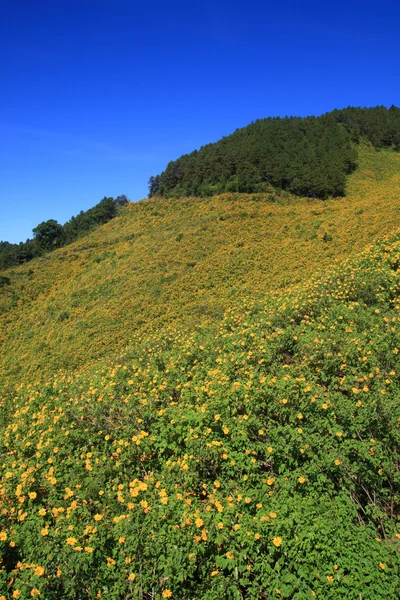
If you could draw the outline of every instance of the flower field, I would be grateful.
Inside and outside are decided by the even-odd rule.
[[[251,302],[227,311],[216,331],[205,325],[188,334],[173,326],[133,345],[120,356],[69,374],[56,374],[40,384],[20,383],[13,396],[2,397],[1,460],[1,545],[0,598],[128,598],[231,599],[295,598],[396,600],[400,593],[400,551],[399,390],[400,312],[399,287],[400,235],[395,235],[365,249],[358,258],[349,260],[286,292],[274,292],[263,303]]]

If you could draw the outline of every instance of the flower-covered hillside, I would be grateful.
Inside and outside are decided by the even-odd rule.
[[[335,261],[349,256],[398,227],[400,211],[400,154],[363,147],[359,149],[360,167],[350,178],[347,197],[325,201],[264,194],[228,194],[207,199],[152,199],[128,205],[118,217],[79,241],[3,274],[0,283],[0,342],[5,351],[0,354],[0,387],[25,378],[36,380],[48,376],[59,368],[72,369],[104,357],[118,355],[138,336],[145,340],[151,331],[155,332],[169,324],[190,330],[204,322],[218,322],[226,309],[239,304],[246,298],[261,302],[269,290],[283,288],[306,279],[320,267],[328,267]]]
[[[257,600],[275,598],[337,600],[397,600],[400,594],[400,546],[399,395],[400,309],[399,286],[400,238],[399,234],[368,248],[358,258],[342,263],[290,291],[265,295],[263,302],[251,302],[227,310],[219,328],[204,326],[189,334],[173,325],[158,335],[136,338],[123,354],[74,373],[52,375],[41,385],[23,381],[12,394],[1,397],[0,475],[0,598],[92,599],[146,599]]]

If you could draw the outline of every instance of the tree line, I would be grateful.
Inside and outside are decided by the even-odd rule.
[[[97,204],[86,211],[82,211],[63,225],[59,224],[57,220],[51,219],[37,225],[33,230],[33,238],[17,244],[10,243],[5,241],[0,241],[0,269],[5,269],[28,261],[38,256],[71,243],[95,228],[108,222],[116,216],[120,208],[129,201],[124,194],[116,198],[110,197],[105,197]]]
[[[240,192],[245,193],[269,190],[273,187],[296,195],[323,198],[345,195],[346,178],[357,166],[357,144],[365,140],[377,148],[392,147],[396,150],[400,150],[400,109],[394,106],[388,108],[380,106],[374,108],[348,108],[327,113],[319,117],[293,117],[260,119],[243,128],[237,130],[232,134],[170,162],[162,173],[149,179],[149,196],[208,196],[225,192]]]

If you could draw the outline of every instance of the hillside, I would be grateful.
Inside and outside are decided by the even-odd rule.
[[[322,268],[355,253],[398,227],[400,210],[400,155],[389,150],[378,151],[363,145],[360,149],[359,166],[348,181],[346,198],[322,200],[274,194],[226,194],[211,198],[163,199],[155,198],[128,205],[119,216],[81,240],[2,274],[9,281],[1,287],[0,312],[0,342],[6,351],[1,353],[0,370],[3,387],[25,380],[45,378],[59,368],[75,368],[103,357],[119,355],[134,339],[136,344],[144,343],[150,333],[168,325],[190,330],[203,323],[217,322],[228,308],[242,305],[245,299],[263,302],[268,290],[279,290],[308,278],[318,268]]]
[[[264,302],[245,302],[227,311],[216,329],[200,328],[194,333],[182,333],[175,327],[147,338],[146,347],[133,345],[124,355],[72,373],[50,375],[40,385],[22,378],[14,393],[1,400],[0,546],[1,550],[0,590],[4,598],[93,599],[263,600],[273,598],[336,600],[398,600],[400,593],[400,566],[399,379],[400,317],[399,291],[400,233],[365,249],[358,257],[339,263],[289,290],[270,296],[264,292]],[[355,214],[356,202],[345,215],[370,239],[392,223],[381,217],[395,211],[394,200],[375,200],[375,220],[367,231],[367,221]],[[120,234],[124,240],[131,215],[133,209],[121,218]],[[61,253],[48,258],[46,266],[68,264]],[[352,237],[341,238],[341,252],[349,252]],[[143,203],[136,211],[154,210],[153,203]],[[319,258],[305,260],[310,272]],[[53,335],[63,321],[53,319]],[[368,209],[360,191],[358,206]],[[32,319],[36,305],[25,305]],[[329,212],[318,215],[326,226]],[[88,263],[74,262],[84,273]],[[300,215],[310,207],[299,203]],[[103,306],[97,318],[105,323]],[[75,283],[88,283],[83,274]],[[45,264],[38,261],[35,273]]]

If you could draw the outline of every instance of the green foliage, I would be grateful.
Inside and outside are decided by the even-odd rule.
[[[388,110],[383,106],[379,106],[372,108],[358,108],[350,107],[340,110],[335,110],[323,116],[326,121],[332,119],[336,122],[345,126],[346,130],[350,133],[352,140],[358,143],[362,140],[367,140],[376,148],[384,148],[392,147],[399,152],[400,148],[400,109],[392,105]]]
[[[2,270],[31,260],[38,255],[38,248],[32,240],[28,240],[24,243],[22,242],[19,244],[12,244],[8,242],[0,242],[0,270]]]
[[[39,249],[39,253],[42,251],[49,251],[55,248],[62,246],[64,242],[64,228],[55,220],[52,219],[45,222],[43,222],[33,229],[34,239]]]
[[[149,196],[160,195],[179,197],[192,195],[205,197],[226,192],[239,192],[246,193],[267,191],[272,187],[288,191],[297,195],[324,198],[344,195],[347,175],[355,169],[357,153],[351,142],[369,141],[375,148],[392,147],[400,149],[400,109],[393,106],[389,110],[384,107],[335,110],[320,117],[294,118],[269,118],[256,121],[213,144],[209,144],[168,164],[165,171],[149,180]]]

